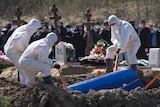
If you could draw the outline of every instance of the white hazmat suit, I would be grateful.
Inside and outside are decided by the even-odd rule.
[[[26,49],[20,58],[19,63],[22,67],[24,72],[26,75],[25,85],[29,86],[33,86],[35,82],[35,77],[37,72],[43,72],[43,77],[47,77],[51,75],[52,60],[48,58],[50,51],[52,47],[55,43],[57,40],[57,35],[54,33],[49,33],[45,38],[32,42]]]
[[[9,57],[18,70],[20,79],[20,83],[23,85],[25,84],[24,77],[25,77],[22,71],[22,69],[20,65],[19,64],[19,59],[22,54],[27,47],[29,43],[30,39],[33,34],[34,33],[38,30],[37,29],[41,27],[41,25],[39,21],[40,20],[35,19],[31,19],[29,23],[18,28],[17,28],[9,38],[6,43],[4,47],[4,53],[5,53],[7,57]]]
[[[137,61],[136,54],[141,44],[140,40],[135,30],[132,25],[128,22],[123,20],[121,20],[114,15],[112,15],[108,18],[108,22],[110,26],[111,24],[111,40],[113,44],[112,46],[111,44],[111,46],[107,48],[106,53],[106,61],[107,63],[107,59],[111,59],[113,60],[115,58],[116,52],[119,48],[120,52],[120,53],[127,52],[128,59],[129,65],[133,65],[137,64]]]

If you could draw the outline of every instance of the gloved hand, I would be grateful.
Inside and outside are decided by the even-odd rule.
[[[53,62],[52,59],[49,58],[48,60],[48,64],[52,66],[53,66]]]
[[[60,69],[60,65],[56,63],[54,63],[53,65],[53,69],[54,68]]]
[[[119,53],[121,49],[117,49],[116,54],[120,54]]]
[[[149,53],[149,48],[145,48],[145,52],[148,53]]]

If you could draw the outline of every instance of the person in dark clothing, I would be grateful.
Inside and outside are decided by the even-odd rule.
[[[12,27],[7,33],[7,41],[8,39],[12,34],[15,30],[16,29],[18,28],[18,25],[12,25]]]
[[[139,35],[141,41],[141,45],[137,53],[137,58],[140,59],[144,59],[148,60],[147,52],[148,53],[149,53],[149,49],[151,46],[151,33],[149,28],[145,26],[147,25],[146,24],[144,20],[141,20],[139,23],[138,35]]]
[[[3,28],[1,32],[2,36],[2,50],[4,53],[4,49],[3,48],[9,37],[8,38],[8,34],[7,36],[9,30],[11,29],[12,25],[10,22],[7,22],[4,29]]]
[[[160,48],[160,31],[158,31],[156,32],[157,38],[157,47]]]
[[[38,28],[38,31],[32,35],[30,40],[29,43],[29,44],[33,42],[34,41],[38,40],[38,34],[40,29],[41,31],[41,27],[39,30]]]
[[[93,28],[91,32],[93,36],[93,43],[96,44],[99,39],[100,41],[100,36],[99,35],[101,26],[100,28],[100,22],[98,20],[93,27]]]
[[[40,31],[38,36],[38,40],[46,37],[49,32],[48,26],[43,26],[42,30]]]
[[[154,48],[160,48],[160,41],[159,43],[160,39],[160,32],[158,31],[159,29],[157,24],[156,24],[152,26],[152,30],[151,35],[152,39],[151,40],[153,49]]]
[[[42,31],[41,29],[38,36],[38,40],[46,37],[47,35],[50,31],[49,32],[48,22],[44,21],[42,24]]]
[[[30,40],[30,43],[32,43],[32,42],[46,37],[49,32],[49,30],[48,25],[44,24],[43,24],[41,28],[37,30],[39,31],[32,35],[32,36]]]
[[[65,36],[67,32],[64,26],[62,21],[61,20],[58,24],[59,30],[59,34],[58,34],[60,38],[61,41],[66,42],[67,41],[65,37]]]
[[[71,41],[72,39],[72,43],[75,49],[76,57],[75,59],[78,61],[79,59],[77,58],[82,57],[86,56],[85,55],[85,51],[86,43],[84,36],[84,27],[82,23],[81,23],[77,25],[77,31],[73,33],[72,37]]]
[[[104,27],[102,31],[101,33],[100,31],[100,38],[106,40],[108,42],[109,46],[112,45],[111,38],[110,26],[109,25],[107,20],[106,19],[103,23]]]
[[[65,29],[66,28],[65,43],[66,42],[71,43],[71,39],[72,35],[74,32],[74,31],[70,25],[66,25]]]
[[[134,28],[137,33],[138,33],[138,30],[135,26],[135,22],[136,21],[132,20],[128,22],[134,27]]]

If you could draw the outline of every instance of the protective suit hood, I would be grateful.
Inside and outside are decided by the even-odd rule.
[[[44,39],[44,41],[49,45],[47,46],[52,47],[55,43],[57,40],[57,35],[54,33],[52,32],[48,34]]]
[[[37,29],[41,27],[40,21],[36,19],[31,19],[29,23],[26,25],[28,27],[26,28],[30,30],[29,31],[33,33],[37,31]]]
[[[118,26],[121,24],[121,19],[120,19],[116,16],[115,15],[111,15],[110,17],[109,15],[108,21],[109,25],[116,23]]]

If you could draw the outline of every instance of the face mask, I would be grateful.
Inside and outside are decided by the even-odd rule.
[[[139,28],[144,28],[143,25],[144,24],[139,24]]]
[[[18,27],[18,25],[13,25],[12,27],[13,29],[17,29]]]
[[[159,28],[153,27],[153,31],[157,31],[158,29]]]
[[[70,28],[66,28],[67,32],[70,32],[72,30]]]
[[[99,29],[101,27],[99,25],[95,25],[95,29]]]

